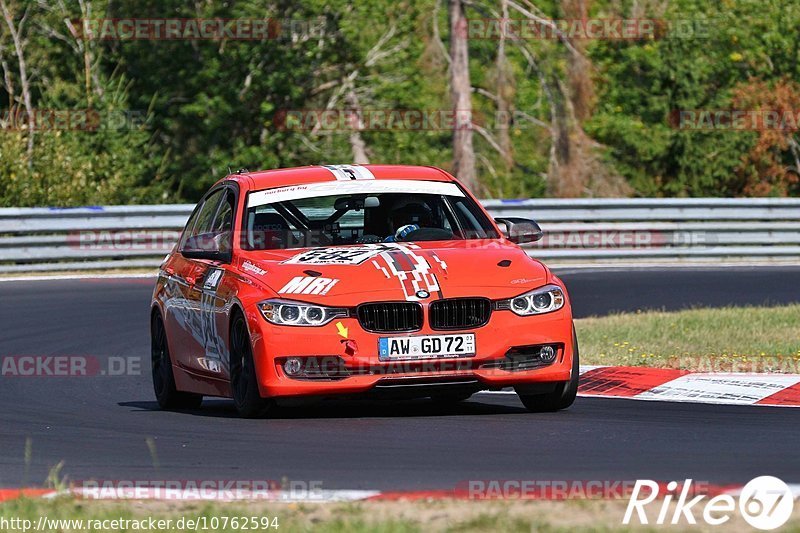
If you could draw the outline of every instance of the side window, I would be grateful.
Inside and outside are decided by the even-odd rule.
[[[232,229],[233,215],[233,205],[234,199],[232,195],[228,194],[225,200],[221,205],[214,219],[211,232],[218,233],[229,231]]]
[[[192,232],[192,236],[207,234],[211,232],[215,214],[225,191],[224,190],[220,190],[208,197],[200,211],[197,222]]]
[[[211,224],[224,191],[220,190],[209,196],[195,212],[191,217],[187,224],[182,237],[180,245],[180,249],[185,248],[188,239],[210,231]]]
[[[214,236],[218,251],[227,252],[231,250],[231,232],[233,224],[234,196],[228,193],[220,205],[217,213],[213,220],[211,232]]]
[[[191,215],[184,228],[179,245],[179,249],[183,249],[185,245],[186,240],[191,236],[193,232],[193,228],[196,226],[197,220],[202,209],[202,205],[198,205]]]
[[[456,216],[459,220],[459,224],[464,228],[466,234],[461,238],[470,239],[476,239],[499,238],[499,237],[479,208],[466,198],[451,198],[451,203]]]

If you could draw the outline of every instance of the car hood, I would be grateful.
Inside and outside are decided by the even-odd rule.
[[[484,296],[494,299],[511,297],[547,283],[549,272],[541,263],[530,258],[516,245],[499,240],[445,242],[395,243],[302,249],[242,252],[238,267],[244,274],[257,279],[283,298],[337,306],[351,306],[366,301],[419,300],[473,296]]]

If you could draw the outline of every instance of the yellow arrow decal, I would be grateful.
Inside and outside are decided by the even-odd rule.
[[[342,337],[346,339],[348,338],[348,328],[343,325],[342,322],[337,322],[336,325],[338,332],[338,334]]]

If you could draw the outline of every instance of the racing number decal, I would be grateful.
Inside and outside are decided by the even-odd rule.
[[[297,264],[320,265],[330,264],[343,265],[358,265],[384,251],[395,249],[397,245],[391,244],[376,244],[368,245],[345,247],[318,248],[299,254],[284,262],[287,264]]]
[[[215,291],[221,279],[223,273],[223,269],[212,269],[206,278],[203,287],[204,290],[213,290]]]
[[[217,289],[221,280],[224,270],[220,269],[211,269],[203,285],[203,290],[201,296],[200,305],[201,325],[203,336],[203,344],[205,348],[207,358],[221,361],[224,350],[224,345],[218,331],[216,318],[217,310]]]
[[[338,181],[355,180],[371,180],[375,179],[373,174],[366,168],[358,165],[327,165],[323,167],[331,172]]]

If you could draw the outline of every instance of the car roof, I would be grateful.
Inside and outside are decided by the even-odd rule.
[[[355,169],[360,172],[364,168],[376,179],[436,181],[441,182],[453,182],[454,178],[442,170],[434,167],[403,165],[333,165],[329,167],[323,166],[309,166],[271,170],[264,170],[252,172],[243,172],[227,177],[242,181],[241,177],[249,177],[251,190],[258,190],[295,185],[331,181],[337,181],[336,173],[330,167]]]

